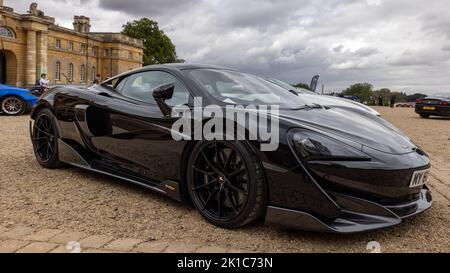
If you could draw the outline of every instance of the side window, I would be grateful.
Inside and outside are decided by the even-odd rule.
[[[146,72],[136,73],[124,79],[117,85],[116,90],[124,96],[125,96],[152,104],[156,104],[155,99],[154,101],[152,90],[161,85],[173,83],[175,87],[173,98],[165,102],[170,106],[172,106],[187,104],[189,100],[189,92],[180,81],[179,81],[172,75],[166,72],[158,71],[148,71]]]

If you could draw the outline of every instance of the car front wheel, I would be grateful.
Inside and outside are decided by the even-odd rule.
[[[21,98],[14,96],[9,96],[4,98],[1,102],[1,109],[4,114],[13,116],[18,115],[20,115],[24,113],[26,109],[26,104]]]
[[[235,228],[243,226],[252,222],[263,216],[266,210],[266,190],[264,174],[262,165],[257,157],[247,144],[242,142],[228,142],[218,141],[214,142],[202,141],[195,146],[188,162],[188,179],[187,183],[189,194],[195,206],[204,218],[215,225],[224,228]]]

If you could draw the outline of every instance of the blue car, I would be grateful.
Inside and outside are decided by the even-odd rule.
[[[35,96],[28,90],[2,84],[0,84],[0,112],[7,115],[20,115],[30,111],[35,104],[39,98]]]

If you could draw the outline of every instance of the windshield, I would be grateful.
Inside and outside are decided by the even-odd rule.
[[[294,91],[301,93],[312,94],[316,95],[317,94],[309,90],[302,88],[298,88],[280,80],[276,79],[269,79],[267,80],[287,90]]]
[[[262,78],[253,75],[227,70],[205,69],[197,69],[189,72],[191,76],[215,98],[226,104],[253,105],[279,105],[280,107],[293,108],[306,105],[305,101],[300,98],[299,96],[286,91],[285,89]]]
[[[443,96],[439,96],[436,98],[443,100],[450,100],[450,97]]]

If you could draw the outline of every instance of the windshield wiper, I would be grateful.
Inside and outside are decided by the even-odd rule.
[[[299,95],[296,91],[292,90],[288,90],[289,92],[297,96],[299,96]]]
[[[312,104],[310,105],[306,105],[299,107],[295,108],[291,108],[291,110],[295,111],[300,110],[305,110],[322,109],[330,109],[328,108],[318,104]]]
[[[304,106],[293,108],[289,108],[294,111],[303,110],[309,110],[313,109],[312,107],[308,105],[304,105]]]

